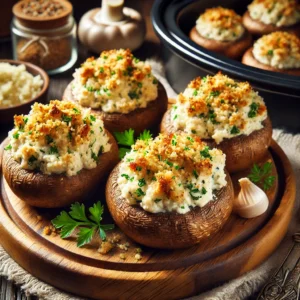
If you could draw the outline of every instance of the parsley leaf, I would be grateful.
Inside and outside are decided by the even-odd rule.
[[[251,172],[248,176],[249,179],[254,183],[256,183],[262,186],[265,191],[269,190],[273,185],[275,181],[276,177],[272,175],[271,176],[272,170],[272,162],[266,162],[265,164],[261,166],[261,167],[256,164],[252,167]]]
[[[149,130],[145,130],[140,134],[138,138],[136,139],[134,137],[134,130],[132,129],[130,129],[123,132],[114,132],[114,135],[119,145],[124,146],[119,148],[119,158],[122,159],[126,154],[128,152],[131,150],[131,146],[134,145],[137,139],[145,141],[146,141],[152,138],[152,135],[150,131]]]
[[[87,217],[84,204],[75,203],[71,205],[70,213],[63,211],[56,218],[51,221],[54,227],[61,230],[60,235],[62,239],[69,237],[74,231],[78,226],[79,230],[77,236],[77,246],[80,247],[84,246],[86,244],[90,243],[93,237],[97,233],[99,233],[101,239],[104,240],[106,239],[106,235],[105,231],[110,230],[114,228],[113,224],[102,225],[101,223],[104,210],[104,206],[99,201],[89,208],[90,217]]]
[[[10,144],[8,145],[3,149],[6,150],[11,150],[12,148],[12,146]]]
[[[132,129],[130,129],[123,132],[115,132],[114,135],[116,138],[119,145],[128,146],[130,146],[134,144],[134,130]]]
[[[250,112],[249,110],[248,117],[251,118],[252,118],[256,116],[258,111],[259,105],[258,103],[253,102],[252,104],[251,102],[250,108]]]
[[[139,136],[137,139],[139,140],[143,140],[146,141],[152,138],[152,134],[151,133],[149,130],[144,130]]]
[[[200,151],[200,155],[204,158],[210,158],[208,159],[212,160],[212,157],[209,152],[210,148],[207,146],[206,145],[204,149]]]

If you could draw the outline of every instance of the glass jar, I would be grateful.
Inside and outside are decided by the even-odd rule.
[[[29,62],[39,66],[45,70],[50,75],[51,75],[63,72],[69,69],[75,64],[78,55],[77,51],[76,30],[76,23],[72,15],[70,14],[61,18],[47,20],[39,20],[36,18],[32,18],[29,20],[20,15],[14,6],[13,12],[15,16],[12,21],[11,29],[13,46],[13,53],[14,59]]]

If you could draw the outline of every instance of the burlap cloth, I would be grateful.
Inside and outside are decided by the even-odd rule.
[[[273,255],[258,268],[242,276],[208,292],[202,294],[188,299],[191,300],[238,300],[245,299],[258,291],[263,286],[267,279],[278,266],[288,251],[292,244],[292,235],[297,229],[300,230],[300,211],[299,213],[300,200],[299,191],[297,191],[296,202],[296,206],[294,212],[294,216],[290,225],[287,235]],[[4,249],[0,245],[0,275],[5,276],[19,285],[28,294],[37,295],[40,299],[63,300],[78,300],[83,299],[62,292],[30,275],[15,262]],[[300,134],[294,135],[286,133],[281,130],[274,130],[273,137],[283,149],[288,157],[292,165],[296,175],[297,187],[300,187]],[[169,97],[173,98],[177,95],[172,89],[165,78],[161,64],[153,60],[150,61],[155,74],[165,87]]]

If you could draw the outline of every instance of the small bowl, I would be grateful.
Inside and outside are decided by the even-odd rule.
[[[47,101],[47,97],[49,85],[49,78],[47,74],[44,70],[37,66],[33,64],[27,62],[12,60],[4,59],[0,61],[0,63],[7,63],[18,66],[19,65],[24,64],[28,72],[35,76],[40,75],[43,81],[42,89],[38,95],[29,101],[15,106],[9,107],[0,108],[0,124],[12,123],[14,115],[26,114],[30,111],[31,105],[35,102],[42,102],[42,103]]]

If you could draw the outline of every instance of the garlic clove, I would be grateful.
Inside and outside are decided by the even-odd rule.
[[[269,201],[267,195],[263,190],[253,183],[247,178],[241,178],[239,181],[241,189],[237,197],[234,202],[234,209],[241,217],[246,218],[253,218],[258,216],[264,213],[267,209],[269,205]]]

